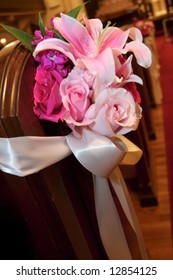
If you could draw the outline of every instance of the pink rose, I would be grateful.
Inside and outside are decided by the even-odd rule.
[[[136,129],[138,125],[139,121],[141,117],[141,107],[137,104],[135,102],[132,94],[127,91],[123,88],[108,88],[99,93],[96,98],[95,103],[90,107],[86,113],[86,118],[90,119],[94,121],[90,126],[92,130],[97,132],[100,134],[110,137],[112,136],[124,134]]]
[[[92,91],[91,91],[89,86],[85,79],[77,74],[71,72],[68,76],[68,77],[63,80],[60,86],[60,91],[62,96],[62,100],[63,104],[66,109],[66,111],[64,115],[64,119],[71,128],[73,129],[75,125],[80,126],[86,125],[92,122],[90,121],[92,120],[88,120],[84,117],[87,111],[91,104],[91,101],[90,96]]]
[[[91,89],[92,91],[95,80],[95,76],[91,73],[93,72],[87,70],[87,68],[85,68],[82,64],[82,67],[74,67],[72,70],[70,76],[69,74],[69,78],[71,75],[74,75],[82,77],[83,79],[87,84],[90,89],[90,95],[92,95]]]
[[[48,71],[41,66],[38,66],[35,78],[36,82],[34,88],[34,111],[37,116],[41,119],[48,120],[54,122],[58,122],[59,119],[63,120],[63,117],[65,109],[62,103],[62,99],[60,94],[59,89],[60,84],[63,79],[59,73],[54,70],[52,71]]]

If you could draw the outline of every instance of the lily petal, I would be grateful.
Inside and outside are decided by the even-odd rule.
[[[127,83],[132,82],[137,83],[143,85],[143,80],[138,76],[134,74],[131,75],[125,80],[121,83],[121,86],[123,86]]]
[[[122,75],[126,80],[127,76],[128,78],[132,72],[132,57],[134,56],[130,55],[126,61],[122,64],[121,65],[119,69],[118,69],[116,74],[121,77]]]
[[[54,38],[48,39],[47,39],[40,42],[36,47],[33,53],[34,58],[39,52],[50,49],[57,50],[64,54],[75,64],[75,62],[77,55],[74,50],[70,44],[59,39]]]
[[[112,82],[114,78],[115,74],[115,66],[113,54],[110,48],[107,48],[95,58],[85,58],[77,60],[77,65],[80,66],[84,65],[92,74],[98,77],[98,78],[101,82],[102,83],[106,85],[110,85]]]
[[[151,63],[152,63],[151,52],[149,48],[144,44],[136,41],[132,41],[132,42],[126,44],[126,45],[122,51],[123,54],[126,54],[128,52],[133,52],[137,60],[137,63],[141,66],[146,68],[150,67]]]
[[[108,27],[106,31],[107,34],[106,35],[102,42],[100,47],[100,51],[108,47],[122,49],[127,41],[129,33],[129,30],[125,31],[123,31],[119,28],[115,27]]]
[[[95,43],[91,36],[89,34],[86,28],[77,20],[69,16],[62,13],[61,12],[61,17],[55,17],[53,20],[54,27],[58,30],[63,37],[73,46],[76,51],[82,55],[86,55],[87,56],[92,57],[95,52]]]
[[[103,29],[103,25],[101,21],[102,20],[96,19],[89,19],[86,17],[84,17],[85,25],[86,28],[88,32],[94,41],[97,41],[98,39],[99,33],[101,33]]]
[[[143,40],[143,37],[141,32],[138,28],[134,27],[132,27],[128,29],[129,33],[129,37],[133,40],[140,42],[144,41]]]

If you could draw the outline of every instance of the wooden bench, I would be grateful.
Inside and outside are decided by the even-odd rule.
[[[30,250],[24,257],[36,259],[107,259],[106,255],[99,237],[95,213],[92,180],[92,175],[80,165],[72,155],[58,163],[46,168],[40,172],[24,177],[19,177],[5,173],[0,172],[0,176],[2,183],[0,187],[0,202],[4,209],[9,209],[12,205],[16,210],[18,219],[24,224],[28,234],[23,246],[27,247],[29,236]],[[1,100],[0,105],[0,137],[37,136],[45,136],[56,135],[60,132],[57,124],[47,123],[38,119],[33,112],[33,95],[34,77],[36,69],[35,62],[31,54],[16,41],[1,50],[0,55],[0,80],[1,82],[0,95]],[[22,234],[22,229],[18,223],[15,228],[11,230],[11,238],[15,234],[16,230]],[[8,255],[9,259],[22,257],[17,252],[12,254],[9,249]],[[4,243],[7,249],[10,242],[9,234],[6,234],[7,238],[5,238]],[[12,220],[15,214],[13,211],[9,213]],[[8,197],[4,194],[8,193]]]

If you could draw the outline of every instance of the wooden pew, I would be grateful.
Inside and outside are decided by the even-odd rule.
[[[0,172],[0,176],[2,183],[0,187],[0,205],[3,205],[4,213],[4,219],[7,219],[6,211],[11,214],[7,216],[11,220],[16,216],[19,223],[16,223],[16,228],[11,230],[11,238],[7,233],[4,240],[7,250],[1,253],[1,258],[18,259],[16,258],[49,259],[108,259],[101,242],[98,230],[95,213],[93,192],[92,175],[80,165],[73,155],[39,172],[25,177],[19,177],[5,173]],[[0,64],[4,66],[0,68],[0,79],[1,83],[0,92],[0,96],[1,100],[0,105],[0,137],[35,136],[43,136],[58,135],[59,129],[56,124],[47,123],[38,119],[33,112],[33,95],[34,77],[36,69],[35,62],[31,54],[16,41],[1,50],[0,55]],[[26,237],[23,242],[23,248],[26,248],[26,255],[18,254],[12,246],[13,254],[10,251],[10,241],[16,231],[23,233],[25,227]],[[31,245],[27,252],[27,244]],[[11,211],[7,209],[15,209],[15,211]],[[19,242],[17,246],[22,246]]]

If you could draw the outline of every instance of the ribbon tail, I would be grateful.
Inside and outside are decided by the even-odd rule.
[[[124,181],[119,168],[116,168],[110,175],[108,179],[104,179],[99,177],[94,177],[94,188],[95,198],[96,212],[100,234],[103,244],[109,259],[113,260],[117,259],[118,260],[148,259],[147,255],[140,231],[137,219]]]

